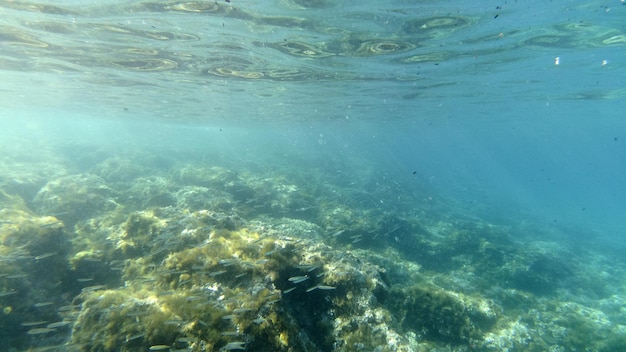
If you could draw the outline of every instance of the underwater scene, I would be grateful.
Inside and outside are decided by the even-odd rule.
[[[0,1],[0,351],[128,352],[133,351],[240,351],[280,352],[345,351],[458,352],[481,351],[626,351],[626,3],[622,1],[483,1],[411,0],[25,1]]]

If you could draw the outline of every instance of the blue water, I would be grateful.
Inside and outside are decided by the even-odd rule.
[[[328,176],[358,174],[361,170],[348,166],[338,170],[324,168],[324,159],[350,164],[351,157],[399,181],[405,186],[427,184],[433,196],[454,199],[487,217],[536,219],[548,223],[578,227],[591,235],[622,242],[626,224],[623,215],[626,211],[624,175],[626,171],[624,124],[617,102],[554,102],[536,108],[538,113],[529,115],[511,101],[510,111],[491,116],[470,116],[466,113],[454,112],[457,108],[440,107],[443,116],[424,117],[416,120],[377,121],[235,121],[181,123],[108,120],[81,115],[57,116],[46,114],[46,119],[37,121],[37,132],[43,138],[52,138],[51,143],[86,144],[95,147],[106,145],[126,146],[157,152],[174,148],[190,154],[217,154],[231,164],[245,167],[251,157],[265,158],[267,163],[293,164],[304,169],[308,160],[320,162],[312,166]],[[18,122],[14,134],[33,133]]]
[[[484,1],[472,5],[446,1],[309,1],[303,0],[233,1],[225,2],[90,2],[66,1],[51,3],[5,2],[0,7],[0,187],[9,194],[23,184],[38,188],[60,176],[95,173],[107,158],[129,160],[138,165],[150,165],[159,177],[170,178],[181,164],[221,166],[248,180],[266,179],[313,188],[302,208],[324,211],[333,201],[374,216],[382,214],[419,222],[418,214],[427,215],[435,238],[448,226],[474,221],[478,228],[499,227],[521,244],[519,251],[574,258],[569,271],[600,272],[604,282],[616,282],[601,293],[559,292],[555,301],[575,301],[610,313],[604,300],[623,296],[621,249],[626,245],[626,32],[626,8],[621,1],[562,2],[526,1]],[[586,343],[562,342],[554,333],[544,343],[579,348]],[[0,280],[0,293],[14,295],[8,272]],[[35,190],[19,193],[26,207],[35,207]],[[318,221],[321,216],[303,219],[319,225],[323,232],[336,234],[338,229]],[[15,340],[0,343],[18,349],[38,344]],[[539,250],[529,243],[549,238],[558,250],[546,245]],[[496,294],[471,288],[509,309]],[[581,243],[598,251],[588,254],[571,249]],[[168,161],[154,167],[149,161],[161,157]],[[582,268],[588,257],[599,267]],[[417,265],[430,266],[404,252]],[[612,316],[611,327],[625,322]],[[0,294],[0,308],[8,305]],[[7,317],[0,327],[11,325]]]

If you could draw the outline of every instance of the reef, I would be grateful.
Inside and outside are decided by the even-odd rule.
[[[412,197],[390,198],[395,189],[380,187],[368,193],[349,183],[323,183],[278,169],[266,174],[235,172],[223,166],[165,163],[166,168],[145,160],[105,159],[83,173],[61,176],[44,183],[30,202],[8,181],[0,194],[1,213],[0,234],[0,339],[5,350],[60,349],[71,351],[356,351],[581,350],[612,351],[625,342],[622,291],[612,283],[625,274],[620,266],[608,266],[595,251],[566,246],[545,236],[534,238],[525,235],[538,229],[506,227],[456,213],[444,213],[445,201],[433,202],[421,208],[409,208]],[[356,180],[366,188],[376,174]],[[592,274],[601,267],[603,275]]]

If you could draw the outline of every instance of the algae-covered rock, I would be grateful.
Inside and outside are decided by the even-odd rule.
[[[125,199],[125,203],[134,209],[143,210],[154,207],[162,207],[173,206],[177,203],[176,198],[174,195],[175,189],[166,178],[154,176],[156,177],[142,177],[135,180],[130,188],[124,192],[123,198]]]
[[[626,341],[626,331],[623,327],[613,323],[605,313],[600,310],[585,306],[581,304],[573,302],[555,302],[554,311],[544,316],[549,318],[542,321],[547,325],[545,331],[550,331],[551,333],[549,342],[558,342],[559,345],[565,346],[570,350],[578,350],[611,351],[615,346],[616,341]]]
[[[195,230],[200,227],[204,227],[208,226],[219,229],[223,228],[229,230],[234,230],[245,227],[246,220],[240,217],[237,213],[231,212],[222,212],[207,210],[203,209],[192,213],[180,220],[179,223],[182,226],[186,226],[189,231],[196,232]],[[187,235],[190,232],[186,232]]]
[[[89,174],[81,174],[61,177],[48,182],[38,193],[34,200],[34,205],[37,212],[43,215],[53,215],[64,221],[68,226],[72,226],[81,219],[85,219],[114,209],[119,205],[116,201],[117,193],[106,184],[103,179],[97,176]]]
[[[273,268],[265,260],[264,254],[256,249],[266,247],[263,243],[281,248],[285,243],[260,238],[259,234],[244,230],[230,231],[224,229],[209,232],[203,242],[196,234],[190,235],[199,241],[194,247],[171,252],[159,266],[142,258],[132,259],[124,270],[127,289],[87,292],[81,295],[82,308],[74,329],[72,341],[83,346],[85,351],[101,351],[146,349],[154,345],[163,345],[200,351],[217,350],[221,347],[240,342],[256,351],[286,351],[289,345],[276,336],[286,336],[289,331],[297,336],[293,326],[285,323],[283,315],[277,311],[281,295],[272,282],[265,280],[264,267]],[[95,331],[99,338],[95,341],[90,337]]]
[[[8,209],[0,209],[0,216],[3,220],[0,225],[0,340],[9,341],[12,346],[24,346],[39,330],[38,322],[54,322],[61,319],[55,307],[66,303],[64,297],[76,294],[69,288],[72,278],[67,259],[70,244],[63,223],[53,216],[38,217],[24,211]]]
[[[310,194],[306,193],[297,185],[289,182],[283,178],[260,178],[248,181],[249,186],[254,192],[254,197],[246,200],[245,203],[248,207],[251,214],[263,214],[278,217],[283,217],[307,219],[314,217],[318,210]]]
[[[251,221],[248,225],[264,235],[275,238],[288,237],[311,240],[322,241],[321,232],[321,228],[316,224],[303,220],[288,218],[281,218],[270,222],[266,221]]]
[[[147,350],[152,345],[172,344],[179,333],[179,327],[175,323],[170,324],[169,321],[176,321],[175,315],[164,302],[146,292],[135,292],[125,289],[85,292],[74,301],[82,305],[81,311],[76,320],[72,333],[72,342],[81,345],[81,351],[128,351]]]
[[[138,164],[131,159],[118,157],[111,157],[99,163],[91,169],[92,173],[101,177],[108,182],[128,182],[143,175],[150,173],[150,170]]]
[[[533,346],[533,338],[530,330],[526,324],[518,320],[503,322],[494,330],[486,333],[481,344],[481,348],[486,351],[494,352],[505,351],[513,351],[517,350],[524,351],[543,351],[547,350],[546,346],[542,349]]]
[[[178,207],[192,211],[202,210],[204,209],[213,211],[226,212],[231,211],[235,203],[230,193],[217,189],[211,189],[206,187],[194,186],[186,186],[176,192],[176,198]]]
[[[59,177],[67,173],[65,166],[57,160],[58,156],[46,153],[42,150],[31,147],[13,151],[13,153],[23,154],[18,156],[5,154],[7,151],[3,148],[3,154],[0,158],[0,189],[8,194],[20,196],[28,205],[33,200],[37,193],[50,179]],[[29,155],[33,150],[37,150],[37,156]],[[3,140],[5,148],[7,142]]]
[[[577,278],[576,263],[571,260],[574,256],[566,246],[559,246],[543,241],[536,241],[528,244],[526,251],[515,251],[500,269],[497,274],[504,284],[515,289],[522,290],[538,295],[549,295],[554,294],[556,290],[563,286],[567,286],[571,285],[580,286],[581,281]]]
[[[154,212],[148,211],[134,212],[130,214],[124,223],[119,226],[115,232],[111,233],[107,239],[113,242],[116,250],[122,253],[113,257],[117,258],[128,258],[150,254],[152,249],[156,244],[155,239],[165,227],[167,223],[166,220],[159,218]]]
[[[189,164],[174,171],[173,179],[177,181],[182,185],[205,187],[211,189],[217,189],[225,191],[229,193],[238,201],[244,201],[254,196],[252,190],[240,176],[235,172],[222,167],[214,166],[200,166]]]
[[[382,346],[384,351],[410,351],[411,340],[401,336],[394,316],[383,303],[391,293],[381,277],[382,269],[348,253],[336,250],[319,242],[319,227],[302,221],[285,219],[267,223],[255,222],[253,230],[241,229],[233,231],[222,228],[207,228],[199,214],[194,214],[191,222],[186,218],[185,229],[177,240],[187,243],[186,247],[174,247],[162,261],[155,261],[148,256],[130,259],[122,271],[126,289],[84,293],[80,316],[75,326],[72,341],[88,351],[140,348],[146,349],[153,345],[163,345],[194,350],[216,350],[241,343],[246,349],[255,351],[368,350]],[[150,218],[139,216],[136,220],[129,219],[126,223],[151,224]],[[103,337],[96,342],[87,339],[93,328]],[[151,226],[139,226],[147,230]]]
[[[19,211],[28,212],[28,207],[24,199],[16,195],[12,195],[7,193],[0,189],[0,209]]]
[[[468,343],[479,337],[479,332],[466,306],[459,299],[443,290],[435,287],[422,287],[417,285],[412,287],[393,289],[390,305],[404,329],[414,331],[429,339],[458,343]]]

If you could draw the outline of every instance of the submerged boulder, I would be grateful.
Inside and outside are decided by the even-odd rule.
[[[62,220],[66,225],[71,226],[80,220],[86,219],[98,214],[114,209],[119,205],[116,201],[117,193],[107,185],[103,179],[97,176],[89,174],[74,175],[61,177],[49,182],[39,190],[34,200],[34,206],[37,212],[42,215],[49,215],[54,216]]]

